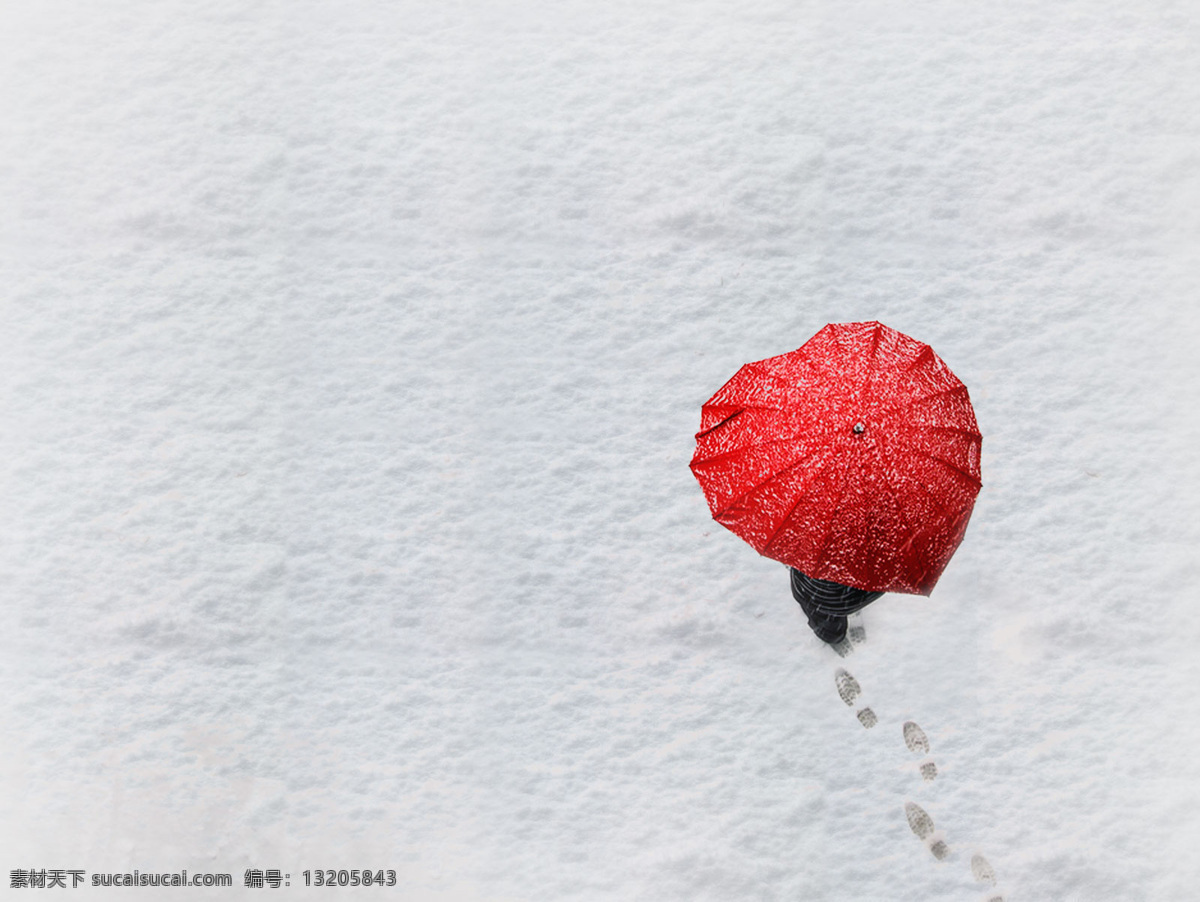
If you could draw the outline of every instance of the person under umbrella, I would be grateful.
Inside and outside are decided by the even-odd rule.
[[[818,639],[834,645],[847,635],[847,617],[889,592],[929,595],[963,537],[980,487],[981,438],[966,388],[929,346],[879,322],[829,324],[798,350],[745,365],[703,405],[691,468],[702,488],[714,518],[764,555],[790,567],[792,592]]]

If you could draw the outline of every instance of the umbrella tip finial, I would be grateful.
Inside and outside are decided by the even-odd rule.
[[[863,433],[865,429],[865,425],[861,422],[856,422],[853,427],[853,433],[857,435]]]

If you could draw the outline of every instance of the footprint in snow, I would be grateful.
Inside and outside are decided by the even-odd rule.
[[[975,853],[970,861],[972,874],[977,881],[995,886],[997,880],[994,870],[982,854]],[[998,894],[987,897],[987,902],[1004,902],[1003,896]]]
[[[840,698],[847,706],[853,706],[856,699],[861,693],[861,688],[856,679],[844,669],[839,668],[835,674],[835,684]]]
[[[924,809],[912,802],[905,802],[905,814],[911,829],[918,838],[924,841],[929,841],[929,850],[938,861],[943,860],[949,856],[950,850],[945,841],[934,835],[935,827],[932,819]]]
[[[927,737],[923,730],[914,721],[908,721],[903,726],[903,735],[905,743],[910,751],[928,755],[930,749],[930,745]],[[920,766],[920,771],[925,781],[930,781],[936,778],[937,774],[936,764],[931,760],[923,762]]]
[[[905,802],[905,814],[910,827],[915,835],[920,839],[925,840],[933,833],[935,828],[932,818],[917,804],[910,802]]]
[[[930,749],[929,743],[925,733],[914,721],[908,721],[903,726],[903,735],[905,743],[910,751],[928,754]]]
[[[980,882],[985,882],[994,886],[996,883],[996,876],[994,871],[984,856],[980,854],[974,854],[970,864],[973,877]]]
[[[855,678],[844,669],[839,668],[835,674],[835,685],[839,696],[846,705],[853,707],[857,699],[862,693],[861,687]],[[864,727],[868,729],[876,725],[877,717],[871,708],[864,707],[856,712],[857,718]]]
[[[866,640],[866,631],[859,614],[851,614],[846,635],[836,643],[832,643],[831,647],[840,657],[845,658],[853,651],[855,646],[863,644]]]

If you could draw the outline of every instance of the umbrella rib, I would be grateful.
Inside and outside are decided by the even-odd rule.
[[[978,490],[982,488],[982,483],[980,479],[958,466],[937,456],[931,454],[927,457],[933,461],[960,475]]]
[[[836,364],[830,360],[827,354],[821,354],[814,358],[807,349],[808,342],[793,354],[798,354],[798,358],[813,368],[812,376],[823,377],[835,371]],[[840,349],[842,344],[839,339],[832,339],[838,343]]]
[[[905,433],[916,430],[923,431],[929,431],[947,433],[954,433],[975,438],[983,438],[979,432],[956,427],[918,424],[906,424],[901,428],[894,429],[895,433]]]
[[[881,344],[880,335],[882,328],[882,324],[876,322],[872,335],[872,349],[871,366],[867,375],[867,382],[864,393],[863,407],[869,410],[876,396],[875,386],[879,372],[878,363],[879,352]]]
[[[712,456],[691,464],[692,467],[703,466],[726,459],[734,455],[756,448],[762,448],[771,445],[794,441],[805,433],[801,432],[787,437],[766,441],[756,442]]]
[[[838,499],[833,512],[829,519],[827,529],[819,552],[817,556],[817,567],[819,571],[823,559],[831,541],[835,523],[841,510],[844,501],[849,477],[850,463],[849,455],[845,459],[846,465],[842,475],[842,482],[839,492]]]
[[[713,426],[697,434],[696,439],[698,440],[703,437],[726,425],[745,412],[745,408],[742,408],[729,415]]]
[[[873,448],[876,457],[880,464],[880,476],[892,497],[898,499],[899,495],[889,477],[889,465],[893,465],[890,448],[887,448],[887,460],[884,459],[884,452],[878,442]],[[907,529],[910,536],[914,535],[917,531],[910,521],[903,505],[897,503],[896,508]]]
[[[977,488],[982,488],[981,480],[962,468],[928,451],[920,446],[904,441],[902,437],[894,438],[888,440],[892,443],[921,451],[926,458],[942,465],[948,469],[960,475]]]
[[[917,488],[925,494],[935,506],[941,511],[943,515],[949,515],[951,512],[943,502],[927,487],[915,479],[911,481],[911,485]]]
[[[743,369],[750,369],[762,379],[768,380],[773,383],[785,389],[788,387],[788,381],[759,367],[761,360],[744,365]],[[784,406],[775,407],[760,405],[744,405],[744,409],[777,410],[785,410],[796,405],[788,404]],[[811,363],[806,356],[801,358],[807,362]]]
[[[778,535],[791,516],[810,492],[803,492],[788,511],[781,519],[779,523],[763,545],[764,550],[768,548]],[[846,470],[843,474],[842,484],[837,504],[834,513],[835,518],[841,506],[845,494],[847,475],[849,467],[849,459],[846,463]],[[825,543],[822,547],[822,555],[827,544],[832,530],[832,524],[826,535]],[[819,466],[824,466],[829,460],[831,455],[827,455],[821,459]]]
[[[961,383],[957,385],[911,401],[903,404],[903,406],[898,405],[886,408],[877,412],[878,417],[884,415],[894,412],[903,412],[917,405],[928,401],[938,397],[960,391],[965,392],[967,387]]]
[[[744,365],[743,369],[749,369],[759,376],[785,389],[790,387],[788,380],[767,371],[758,365],[764,361],[756,361]],[[768,410],[783,411],[797,407],[796,403],[781,402],[780,406],[771,406],[759,404],[755,405],[743,404],[742,408],[746,410]],[[829,372],[830,366],[820,367],[821,363],[828,363],[824,361],[814,361],[805,354],[800,357],[807,365],[818,368],[818,374],[824,376]]]
[[[777,412],[790,410],[795,408],[800,405],[789,403],[776,407],[759,404],[741,404],[739,413],[749,410],[778,411]],[[710,428],[714,429],[722,424],[717,424],[718,425]],[[715,406],[725,406],[723,405],[712,405]]]
[[[715,461],[719,461],[744,451],[754,448],[759,448],[774,444],[798,441],[819,430],[821,424],[814,422],[806,424],[797,431],[781,438],[764,441],[753,442],[747,445],[709,457],[708,457],[690,466],[703,466]],[[705,432],[698,434],[697,439],[709,433]],[[772,408],[745,408],[749,409],[774,409]],[[731,417],[723,422],[728,422],[733,418]],[[720,424],[712,429],[719,428]]]
[[[914,369],[918,366],[927,361],[932,361],[936,357],[930,345],[918,342],[921,347],[921,349],[913,359],[905,366],[904,371],[906,373]]]
[[[760,488],[781,477],[789,473],[811,458],[806,457],[800,459],[786,467],[772,474],[767,478],[756,484],[740,495],[732,499],[722,508],[714,513],[714,516],[718,516]],[[818,459],[813,465],[816,468],[822,467],[829,457],[827,455]],[[792,509],[794,511],[795,507],[799,505],[799,499]],[[789,514],[785,516],[784,520],[791,514],[789,510]]]

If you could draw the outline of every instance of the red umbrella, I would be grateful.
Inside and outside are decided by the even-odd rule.
[[[702,408],[701,428],[690,467],[702,486],[714,518],[764,554],[814,577],[866,590],[929,594],[962,539],[979,489],[981,438],[966,387],[928,346],[879,322],[829,324],[798,350],[743,366]]]

